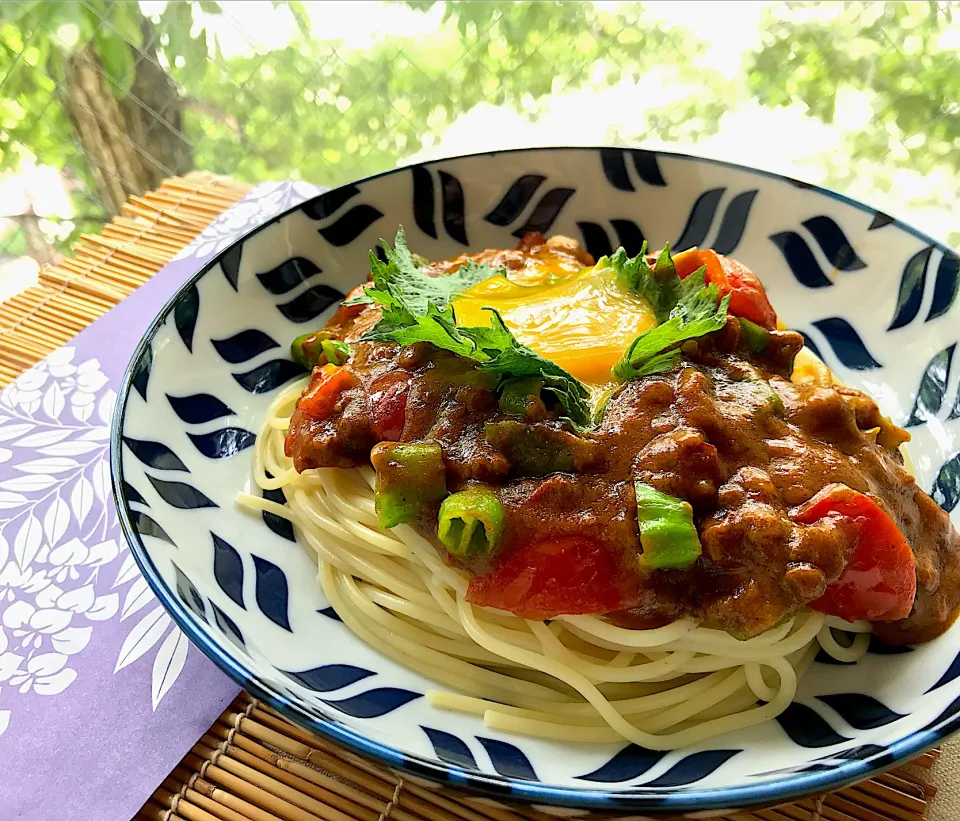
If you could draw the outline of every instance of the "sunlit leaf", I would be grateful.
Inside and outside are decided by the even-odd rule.
[[[131,47],[118,33],[109,31],[103,25],[94,35],[94,43],[101,58],[104,70],[108,78],[113,81],[111,85],[114,95],[119,98],[125,97],[133,84],[135,64]]]

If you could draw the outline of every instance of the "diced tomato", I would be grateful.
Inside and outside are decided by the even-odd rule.
[[[334,325],[342,323],[354,318],[370,306],[362,303],[348,306],[341,303],[336,313],[329,323]],[[366,282],[357,286],[344,298],[343,302],[347,302],[361,295],[366,289],[372,285],[372,282]]]
[[[895,621],[910,616],[916,592],[916,573],[913,553],[905,538],[889,515],[869,497],[840,484],[833,484],[826,487],[792,514],[793,519],[802,524],[810,524],[827,519],[845,519],[851,522],[858,533],[856,545],[851,558],[839,579],[829,586],[823,596],[810,604],[814,610],[850,621]]]
[[[700,258],[700,253],[698,247],[694,247],[672,255],[676,272],[680,279],[683,279],[701,268],[705,264]]]
[[[563,614],[572,615],[600,614],[621,609],[626,605],[622,572],[616,551],[594,540],[578,537],[562,537],[541,541],[515,551],[495,564],[488,573],[472,578],[465,599],[474,604],[508,611],[527,619],[542,620]]]
[[[370,401],[373,431],[380,441],[398,441],[402,434],[405,422],[407,398],[410,378],[408,374],[395,372],[386,375],[372,384],[370,390]]]
[[[321,421],[327,419],[332,413],[340,394],[346,389],[358,384],[357,378],[345,367],[339,367],[331,364],[327,364],[319,368],[320,373],[319,377],[315,374],[313,381],[298,401],[298,407],[304,414]]]
[[[678,253],[671,253],[671,258],[674,264],[675,271],[679,278],[683,279],[703,267],[703,263],[699,257],[699,248],[693,247]],[[649,266],[654,266],[661,252],[651,254],[647,254],[645,258]]]
[[[775,329],[777,325],[777,316],[767,297],[762,283],[749,269],[734,260],[718,254],[711,250],[700,250],[698,253],[700,264],[706,266],[705,282],[716,286],[722,298],[730,294],[729,313],[747,319],[767,329]]]

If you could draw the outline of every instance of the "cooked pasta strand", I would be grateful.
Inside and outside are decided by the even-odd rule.
[[[298,474],[282,448],[285,431],[304,382],[291,385],[273,403],[255,446],[254,479],[261,490],[282,489],[286,506],[243,492],[237,503],[292,520],[300,541],[318,561],[318,581],[327,600],[350,630],[375,650],[451,690],[428,689],[427,700],[436,707],[480,716],[491,729],[571,742],[603,743],[625,739],[651,749],[674,749],[774,718],[792,702],[799,680],[820,648],[841,661],[854,661],[866,653],[870,625],[850,625],[808,610],[755,638],[743,641],[685,618],[655,629],[629,630],[594,616],[559,616],[549,624],[475,606],[466,601],[467,573],[445,564],[432,543],[406,524],[385,532],[378,529],[373,494],[375,476],[369,467],[355,470],[321,469]],[[808,362],[804,375],[819,382],[827,378],[816,362]],[[849,647],[836,640],[837,629],[853,635]]]

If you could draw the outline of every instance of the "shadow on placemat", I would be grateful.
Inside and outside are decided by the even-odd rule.
[[[549,817],[532,811],[514,812],[451,799],[409,782],[307,733],[243,693],[168,777],[137,816],[140,821],[454,821],[517,821]],[[150,278],[221,213],[250,190],[246,184],[199,172],[165,182],[160,190],[132,199],[99,236],[83,236],[72,258],[40,272],[39,284],[0,305],[0,387],[58,348]],[[837,792],[774,809],[731,816],[740,821],[921,821],[936,790],[926,779],[939,754],[936,749],[893,771]]]

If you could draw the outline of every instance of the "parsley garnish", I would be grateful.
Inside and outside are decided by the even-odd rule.
[[[425,342],[476,361],[478,369],[498,376],[498,388],[507,382],[531,376],[543,378],[543,390],[554,395],[575,425],[586,426],[590,421],[590,410],[587,402],[588,392],[582,384],[566,371],[519,342],[508,329],[499,314],[491,307],[492,319],[490,327],[458,327],[451,301],[456,294],[483,280],[501,273],[471,261],[450,275],[430,277],[418,269],[406,244],[404,232],[401,227],[397,233],[393,250],[384,240],[385,263],[372,253],[370,257],[373,286],[348,304],[375,303],[381,307],[382,318],[362,339],[366,341],[393,342],[404,346],[419,342]]]
[[[496,270],[487,265],[470,260],[448,275],[429,276],[421,272],[406,244],[404,231],[401,225],[397,231],[392,250],[384,240],[380,241],[388,261],[383,261],[374,253],[370,252],[370,262],[373,287],[345,304],[349,305],[375,303],[383,305],[387,302],[397,302],[415,315],[426,314],[430,302],[438,309],[445,309],[454,296],[480,282],[493,276],[506,274],[503,269]]]
[[[680,298],[682,281],[677,274],[670,252],[669,244],[667,243],[651,269],[646,260],[647,245],[645,241],[638,255],[630,259],[623,247],[618,248],[612,257],[598,261],[598,267],[607,264],[615,271],[618,283],[625,289],[633,290],[646,300],[652,307],[658,323],[663,323],[667,321]]]
[[[584,385],[562,368],[521,343],[512,335],[495,309],[485,308],[493,314],[491,327],[465,328],[456,329],[464,336],[472,340],[477,347],[471,358],[477,358],[477,354],[488,357],[486,361],[480,360],[479,370],[499,376],[498,388],[509,381],[537,375],[543,380],[542,391],[552,394],[566,411],[569,418],[575,425],[584,426],[590,422],[591,414],[587,399],[589,394]]]
[[[640,254],[631,260],[621,247],[608,262],[621,281],[635,290],[650,303],[660,324],[638,336],[612,371],[615,376],[624,381],[635,377],[670,371],[675,367],[681,356],[679,345],[684,341],[702,336],[721,329],[725,325],[729,294],[721,302],[716,285],[705,285],[705,267],[681,280],[677,275],[667,245],[652,269],[645,261],[645,243]]]

